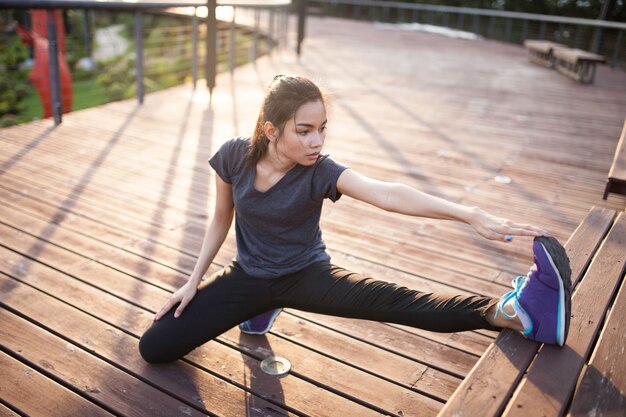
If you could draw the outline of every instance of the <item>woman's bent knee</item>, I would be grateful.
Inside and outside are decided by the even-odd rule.
[[[150,328],[141,338],[139,342],[139,353],[146,362],[151,363],[163,363],[172,362],[178,360],[182,355],[167,348],[158,337],[155,337],[154,332],[150,332]]]

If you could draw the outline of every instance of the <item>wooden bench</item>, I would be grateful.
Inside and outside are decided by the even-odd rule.
[[[616,149],[614,157],[608,176],[607,182],[604,193],[603,199],[607,199],[609,192],[622,194],[626,194],[626,120],[619,140]]]
[[[623,415],[626,408],[626,362],[623,349],[626,343],[626,286],[624,279],[626,260],[626,214],[603,208],[593,207],[565,245],[572,266],[572,282],[575,286],[572,302],[572,312],[569,335],[564,347],[544,345],[525,339],[518,333],[508,330],[502,331],[456,390],[438,416],[482,416],[604,416]]]
[[[542,40],[524,40],[524,46],[529,52],[528,56],[531,61],[538,64],[543,65],[549,68],[554,68],[555,64],[553,50],[561,48],[567,48],[567,46],[554,42]]]
[[[595,76],[596,64],[601,63],[606,63],[606,59],[600,55],[578,49],[570,49],[556,48],[553,52],[557,70],[563,74],[568,76],[584,84],[589,84],[593,83]]]
[[[529,59],[533,62],[551,68],[555,68],[561,73],[585,84],[589,84],[593,83],[595,76],[596,64],[601,63],[606,63],[606,59],[603,56],[582,50],[569,48],[565,45],[549,41],[541,40],[524,40],[524,46],[529,52]]]

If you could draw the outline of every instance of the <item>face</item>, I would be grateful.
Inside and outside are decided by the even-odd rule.
[[[322,101],[318,100],[303,104],[296,112],[294,116],[286,124],[281,135],[276,143],[276,150],[280,157],[295,163],[307,166],[313,165],[318,158],[325,140],[327,119],[325,106]]]

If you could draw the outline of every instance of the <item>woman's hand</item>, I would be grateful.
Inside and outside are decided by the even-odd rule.
[[[177,318],[181,315],[186,307],[196,294],[197,290],[197,286],[192,284],[191,282],[188,282],[171,295],[169,299],[161,309],[155,316],[154,320],[158,320],[164,316],[172,307],[179,303],[180,303],[175,312],[173,317]]]
[[[538,227],[524,224],[515,223],[509,220],[494,216],[480,209],[475,209],[469,223],[480,235],[488,239],[508,242],[512,240],[513,236],[546,236],[550,234],[547,231]]]

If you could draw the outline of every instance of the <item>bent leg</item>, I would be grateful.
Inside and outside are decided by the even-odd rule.
[[[490,297],[457,295],[453,296],[420,292],[388,282],[374,280],[327,263],[318,263],[307,268],[289,279],[279,278],[274,288],[276,300],[286,307],[338,316],[396,323],[438,332],[455,332],[482,328],[496,330],[485,318],[487,311],[499,301]]]
[[[156,363],[170,362],[179,359],[194,349],[219,335],[245,320],[272,308],[266,280],[251,277],[235,264],[226,267],[201,284],[198,291],[179,318],[174,318],[175,306],[161,319],[152,323],[139,342],[139,348],[141,355],[147,362]]]

